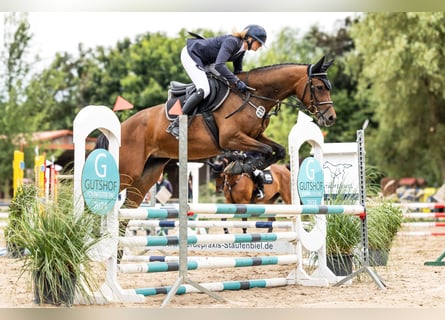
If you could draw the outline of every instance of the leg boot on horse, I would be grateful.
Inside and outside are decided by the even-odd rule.
[[[183,114],[190,114],[199,103],[203,100],[204,96],[204,92],[202,89],[198,89],[196,92],[191,95],[184,105],[182,110]],[[178,117],[167,127],[166,131],[178,139],[179,137],[179,117]]]
[[[224,171],[226,174],[237,175],[235,174],[247,173],[252,174],[256,169],[262,170],[266,167],[263,155],[259,153],[255,153],[251,155],[247,155],[244,160],[237,160],[232,162],[228,165]]]

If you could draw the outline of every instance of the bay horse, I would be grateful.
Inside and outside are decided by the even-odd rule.
[[[252,178],[251,174],[244,172],[240,174],[230,174],[223,171],[231,161],[223,156],[218,156],[214,163],[206,162],[212,167],[211,172],[212,176],[215,180],[216,193],[223,193],[226,203],[247,204],[273,204],[281,197],[282,201],[287,204],[292,204],[291,191],[291,176],[288,166],[279,164],[273,164],[268,167],[265,173],[266,175],[270,173],[271,178],[266,180],[264,187],[264,199],[257,199],[255,192],[256,184]],[[268,218],[268,221],[275,221],[275,218]],[[243,227],[243,234],[248,231]],[[223,232],[228,233],[228,229],[225,228]],[[272,232],[272,228],[268,228],[268,232]],[[242,221],[248,221],[244,217]]]
[[[333,62],[322,57],[316,64],[306,64],[288,63],[259,67],[236,75],[252,89],[245,94],[240,93],[234,88],[230,88],[230,92],[224,102],[212,114],[219,132],[216,138],[210,134],[202,114],[197,114],[189,121],[188,136],[188,160],[193,161],[201,161],[216,156],[223,151],[231,150],[254,151],[261,155],[255,159],[255,167],[263,169],[285,157],[286,152],[284,147],[265,136],[264,132],[268,125],[272,111],[278,111],[284,99],[295,95],[298,100],[294,106],[304,108],[316,117],[320,126],[332,126],[337,118],[330,95],[331,85],[327,77],[327,70]],[[178,140],[165,131],[170,123],[166,116],[165,104],[146,108],[136,113],[121,124],[121,141],[119,166],[121,190],[127,189],[126,207],[138,207],[151,187],[157,180],[169,160],[178,158]]]

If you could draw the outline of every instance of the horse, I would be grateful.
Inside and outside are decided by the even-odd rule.
[[[327,77],[327,69],[332,65],[333,60],[327,61],[323,56],[316,64],[285,63],[260,67],[236,75],[252,89],[245,93],[240,93],[236,88],[229,85],[229,92],[223,103],[211,113],[217,129],[217,135],[211,135],[203,114],[197,114],[189,119],[188,136],[188,160],[193,161],[202,161],[216,156],[223,151],[232,150],[252,151],[259,154],[253,166],[263,169],[285,157],[286,152],[284,147],[264,135],[273,112],[278,112],[282,103],[305,109],[316,118],[319,125],[328,127],[334,124],[336,115],[330,95],[331,85]],[[121,123],[121,142],[119,160],[120,190],[126,189],[126,207],[138,207],[151,187],[158,179],[168,161],[179,158],[179,142],[175,137],[167,133],[166,129],[170,122],[166,115],[165,104],[160,104],[139,111]],[[295,104],[284,101],[287,97],[297,97]]]
[[[244,172],[240,174],[229,174],[225,172],[225,169],[233,160],[220,154],[213,163],[209,161],[207,162],[211,167],[211,174],[215,181],[215,188],[217,193],[223,193],[225,198],[226,203],[247,204],[273,204],[281,197],[282,201],[287,204],[292,204],[291,191],[291,178],[289,166],[280,164],[272,164],[265,172],[266,177],[269,173],[271,177],[265,179],[264,190],[264,198],[260,199],[256,198],[255,191],[256,185],[252,178],[251,174]],[[268,218],[268,221],[275,221],[275,218]],[[243,234],[248,231],[243,227]],[[268,228],[268,232],[272,232],[272,228]],[[228,233],[228,229],[224,229],[224,233]],[[241,220],[245,221],[248,220],[244,218]]]

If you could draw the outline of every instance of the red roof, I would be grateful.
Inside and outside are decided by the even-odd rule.
[[[33,133],[33,140],[40,142],[42,142],[43,149],[52,150],[58,149],[67,150],[74,150],[73,137],[73,131],[66,129],[59,130],[47,131],[37,132]],[[89,150],[93,149],[96,142],[96,138],[88,137],[86,143],[86,148]]]
[[[44,141],[56,139],[62,137],[69,136],[73,137],[73,132],[70,130],[66,129],[63,129],[59,130],[47,131],[37,132],[33,133],[33,139],[39,141]]]

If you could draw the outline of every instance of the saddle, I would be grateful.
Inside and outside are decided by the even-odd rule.
[[[187,99],[197,90],[193,83],[184,83],[176,81],[171,81],[169,90],[168,91],[168,99],[165,105],[166,118],[171,121],[173,120],[178,116],[182,114],[182,107]],[[210,87],[210,95],[207,97],[196,106],[194,114],[202,114],[211,113],[219,108],[225,100],[229,94],[230,90],[228,81],[219,78],[215,78],[212,74],[208,74],[208,76]]]
[[[270,170],[263,170],[264,176],[264,184],[272,184],[273,182],[273,176]]]

